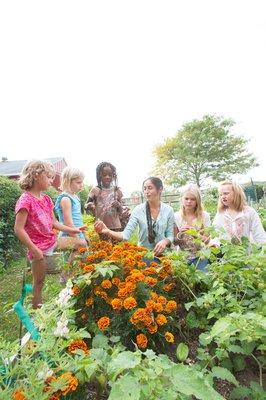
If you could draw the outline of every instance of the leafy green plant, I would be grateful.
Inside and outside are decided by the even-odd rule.
[[[22,248],[14,233],[15,213],[15,205],[17,200],[21,194],[21,190],[16,182],[4,177],[0,176],[0,261],[5,268],[13,258],[18,257],[19,254],[22,254]]]

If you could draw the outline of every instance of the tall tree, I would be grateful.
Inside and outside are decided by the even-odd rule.
[[[166,183],[171,185],[178,186],[185,184],[187,182],[194,182],[200,187],[206,178],[211,178],[216,181],[227,179],[234,174],[242,174],[247,172],[250,168],[258,165],[255,158],[247,149],[248,140],[240,136],[236,136],[230,132],[231,128],[236,124],[232,119],[225,119],[219,116],[210,115],[206,115],[200,120],[194,120],[183,125],[174,137],[166,139],[163,144],[157,145],[153,151],[156,161],[154,169],[154,173],[163,177]]]

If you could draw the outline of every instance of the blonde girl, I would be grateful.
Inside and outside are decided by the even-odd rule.
[[[254,209],[246,204],[246,200],[244,192],[240,185],[231,181],[223,181],[219,187],[219,196],[217,213],[214,219],[213,224],[216,229],[221,231],[220,238],[240,242],[243,236],[248,238],[255,243],[262,244],[266,243],[266,235],[258,214]]]
[[[59,222],[73,228],[79,228],[83,226],[83,223],[81,209],[81,203],[78,194],[83,189],[84,173],[78,169],[70,167],[66,167],[62,172],[60,189],[63,191],[58,197],[55,204],[55,211],[59,218]],[[84,233],[80,232],[78,235],[70,234],[66,232],[60,232],[58,240],[59,246],[64,248],[69,247],[74,244],[75,248],[82,247],[87,245]]]
[[[50,197],[42,192],[48,189],[53,181],[55,174],[53,166],[48,162],[37,160],[29,162],[24,166],[19,183],[24,192],[17,201],[15,209],[16,214],[15,225],[15,232],[20,241],[28,248],[28,257],[32,264],[33,284],[33,308],[37,308],[42,302],[42,298],[41,294],[45,276],[46,260],[46,256],[51,256],[57,245],[57,239],[53,229],[64,231],[70,234],[79,234],[83,228],[75,228],[64,225],[58,222],[53,213],[53,203]]]
[[[210,226],[210,215],[203,209],[200,191],[197,186],[193,184],[189,184],[182,189],[181,196],[180,210],[175,213],[175,242],[179,247],[180,249],[188,251],[190,254],[189,259],[189,263],[197,263],[198,268],[203,269],[207,265],[207,260],[198,260],[195,255],[196,251],[200,249],[200,246],[196,246],[194,242],[193,237],[185,232],[191,229],[195,229],[198,230],[203,243],[207,243],[209,239],[208,236],[204,235],[204,228]]]
[[[208,213],[203,210],[201,195],[199,190],[197,186],[193,184],[189,184],[183,189],[181,193],[181,197],[180,210],[175,213],[175,223],[178,231],[184,231],[193,228],[201,228],[205,227],[210,226],[210,217]]]

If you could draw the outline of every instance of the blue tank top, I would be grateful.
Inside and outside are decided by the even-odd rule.
[[[79,197],[75,195],[70,195],[69,193],[63,192],[57,197],[56,201],[55,206],[54,208],[57,215],[60,223],[64,224],[63,214],[62,209],[60,202],[61,203],[62,198],[66,197],[70,199],[71,203],[71,213],[74,226],[78,228],[84,225],[83,223],[81,209],[81,205]],[[69,236],[67,233],[60,231],[59,236]],[[81,238],[85,238],[84,234],[80,233],[78,236]]]

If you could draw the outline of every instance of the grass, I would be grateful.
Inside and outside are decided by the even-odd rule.
[[[18,339],[19,337],[20,322],[12,307],[16,301],[20,298],[23,278],[23,271],[26,267],[26,260],[22,258],[13,262],[5,271],[1,271],[0,276],[0,337],[2,336],[5,340],[12,341]],[[43,297],[44,301],[49,299],[55,297],[62,287],[59,282],[59,275],[47,275],[45,281],[43,292]],[[32,282],[32,277],[31,273],[27,273],[26,279],[27,284]],[[25,302],[26,307],[31,301],[31,295]]]

